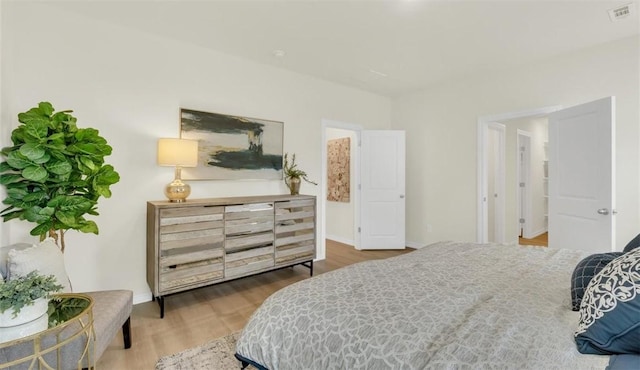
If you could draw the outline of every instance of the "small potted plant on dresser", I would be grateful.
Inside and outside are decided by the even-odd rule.
[[[50,295],[61,290],[62,286],[58,284],[54,275],[43,276],[35,270],[26,275],[14,277],[4,282],[0,282],[0,329],[0,342],[6,341],[30,335],[46,329],[48,325],[47,311]]]
[[[300,186],[302,180],[314,185],[317,185],[317,183],[308,179],[306,172],[298,168],[296,162],[295,164],[296,158],[295,153],[291,155],[291,160],[289,163],[288,154],[289,153],[285,153],[283,171],[284,169],[284,180],[286,184],[290,191],[291,195],[295,195],[299,194]]]

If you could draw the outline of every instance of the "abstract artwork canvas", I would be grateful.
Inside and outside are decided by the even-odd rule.
[[[214,179],[225,180],[250,179],[282,179],[283,175],[282,167],[283,147],[283,122],[214,113],[203,112],[181,108],[181,138],[199,141],[197,168],[183,168],[183,180],[210,180]]]
[[[344,202],[350,202],[350,137],[328,140],[327,145],[328,176],[327,181],[328,185],[327,198],[328,201]]]

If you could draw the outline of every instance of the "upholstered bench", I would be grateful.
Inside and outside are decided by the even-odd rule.
[[[94,300],[93,311],[95,341],[92,357],[89,364],[85,359],[82,368],[92,368],[112,341],[118,331],[122,328],[124,346],[125,350],[131,347],[131,340],[130,317],[132,309],[133,294],[131,290],[111,290],[109,291],[83,292]],[[51,241],[46,240],[38,245],[34,245],[23,243],[7,246],[0,248],[0,270],[3,278],[8,278],[13,268],[22,273],[27,270],[37,269],[43,274],[51,274],[56,275],[60,283],[69,290],[70,286],[68,282],[60,282],[66,278],[66,271],[60,271],[60,262],[64,266],[64,262],[51,245]],[[66,344],[60,354],[60,369],[78,369],[78,360],[86,345],[86,339],[80,338]],[[8,362],[26,355],[33,350],[25,345],[21,346],[10,347],[0,351],[0,364]],[[47,362],[55,365],[57,361],[50,356],[46,356]],[[45,338],[43,345],[53,342],[56,338]],[[16,266],[16,262],[28,265],[22,270]],[[13,248],[14,252],[10,252]]]

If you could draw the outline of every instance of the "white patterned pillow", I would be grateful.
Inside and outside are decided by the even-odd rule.
[[[64,256],[52,238],[47,238],[39,244],[25,249],[19,250],[13,249],[9,251],[8,256],[8,264],[7,262],[8,274],[7,279],[11,279],[13,275],[23,276],[34,270],[38,270],[41,275],[54,275],[59,284],[63,286],[62,292],[71,292],[71,287],[64,263]]]
[[[580,306],[580,319],[578,329],[575,334],[576,343],[580,352],[590,354],[640,354],[640,248],[636,248],[612,261],[593,277],[586,290]]]

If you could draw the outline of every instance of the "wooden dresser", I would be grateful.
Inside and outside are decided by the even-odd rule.
[[[147,201],[147,280],[153,295],[160,305],[160,315],[164,318],[164,297],[167,295],[281,268],[300,264],[308,267],[313,275],[313,260],[316,254],[316,200],[314,196],[298,195],[276,195],[272,196],[258,196],[203,199],[191,199],[183,203],[172,203],[168,201]]]

